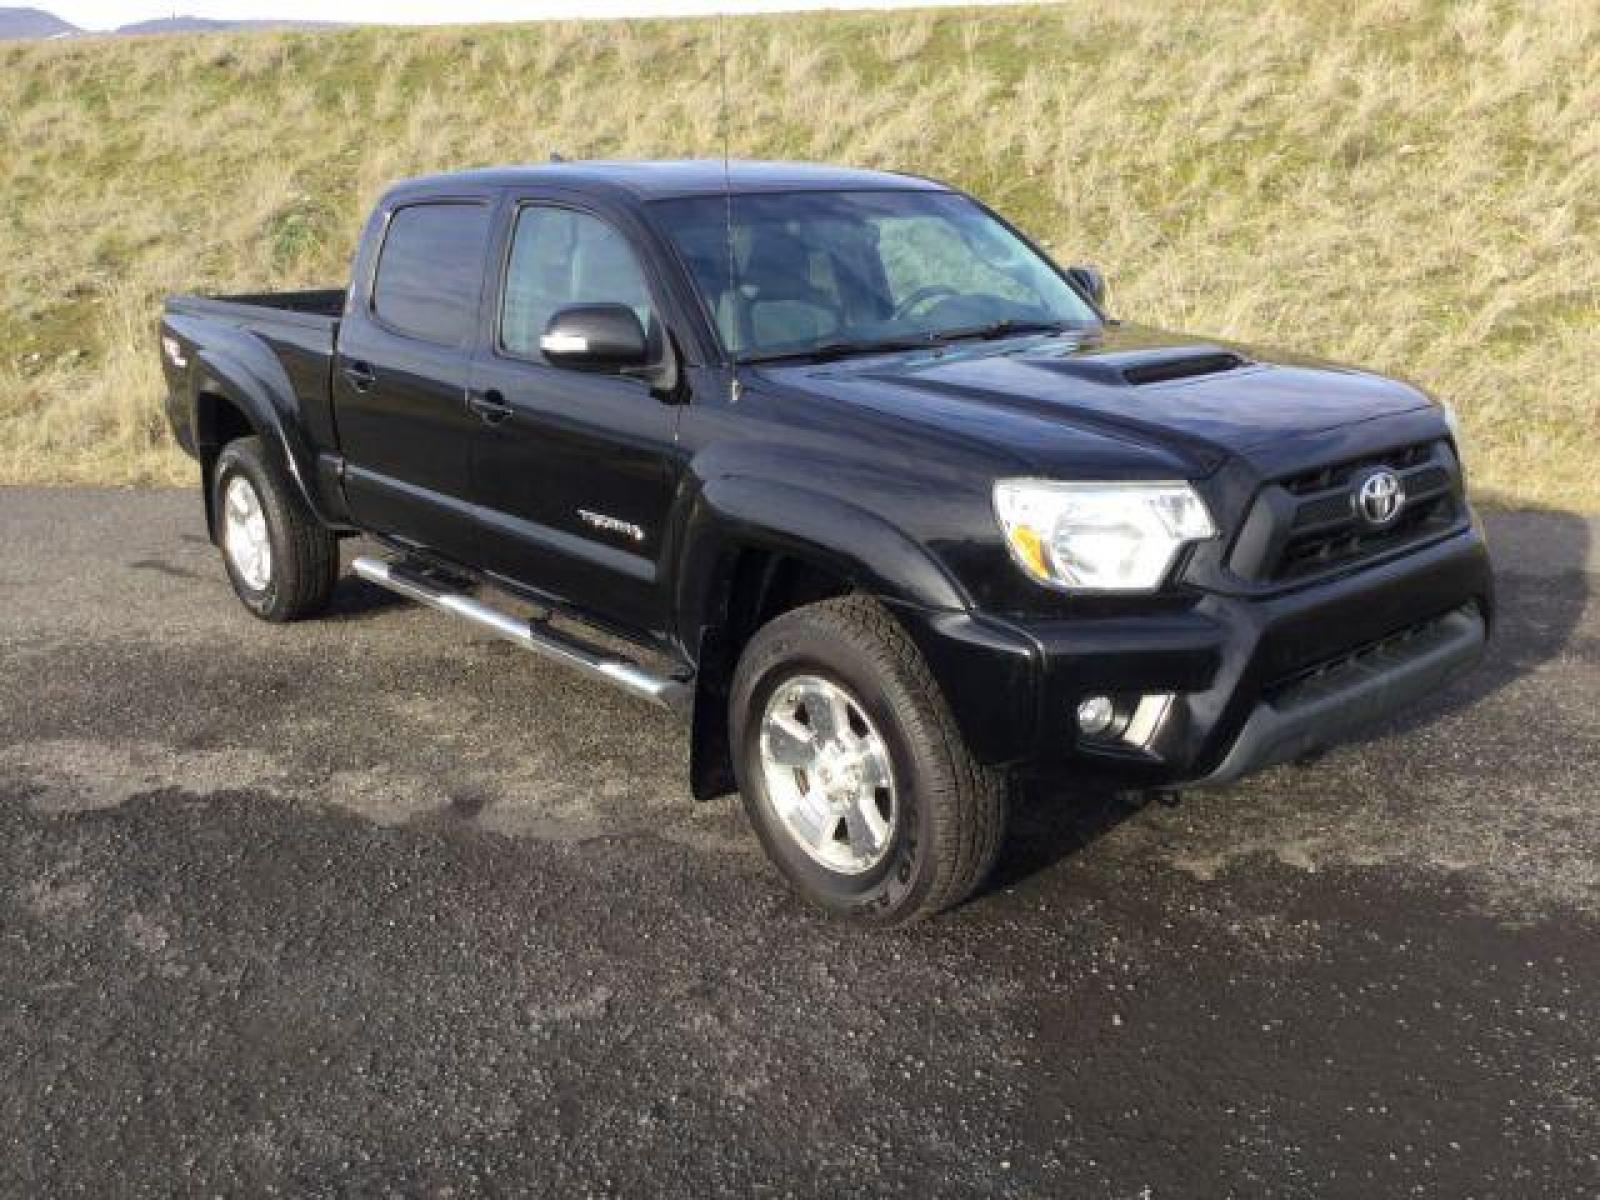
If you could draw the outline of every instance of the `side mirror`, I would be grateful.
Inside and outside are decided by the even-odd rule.
[[[1104,276],[1096,267],[1088,265],[1079,265],[1068,268],[1066,275],[1081,292],[1089,297],[1096,307],[1104,308],[1106,295],[1106,284]]]
[[[626,305],[606,303],[576,305],[561,309],[552,315],[539,342],[541,352],[552,365],[577,370],[614,373],[632,372],[649,365],[651,356],[647,335],[634,310]]]

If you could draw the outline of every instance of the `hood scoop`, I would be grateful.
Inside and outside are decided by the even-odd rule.
[[[1107,385],[1145,386],[1228,372],[1251,365],[1251,360],[1220,346],[1201,344],[1095,353],[1078,353],[1051,361],[1035,361],[1038,365],[1055,372]]]
[[[1135,386],[1166,382],[1198,376],[1215,374],[1237,369],[1247,364],[1247,360],[1231,351],[1189,352],[1151,362],[1143,362],[1123,368],[1121,375],[1126,382]]]

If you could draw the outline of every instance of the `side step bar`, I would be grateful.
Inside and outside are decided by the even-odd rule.
[[[408,571],[398,564],[363,555],[352,562],[354,573],[379,586],[436,609],[461,617],[485,630],[553,660],[578,669],[673,711],[687,714],[692,700],[692,686],[684,680],[652,674],[640,665],[538,622],[522,619],[496,609],[468,595],[446,589],[419,574]]]

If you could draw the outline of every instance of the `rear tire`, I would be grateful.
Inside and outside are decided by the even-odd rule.
[[[802,898],[832,915],[870,924],[891,925],[918,920],[962,902],[983,882],[998,855],[1005,828],[1007,797],[1003,775],[974,761],[920,652],[886,609],[866,596],[846,596],[791,610],[760,629],[747,645],[736,668],[730,699],[735,769],[747,812],[769,857]]]
[[[244,606],[259,619],[279,623],[313,615],[326,607],[339,575],[338,539],[317,520],[297,491],[287,484],[267,456],[261,440],[253,436],[232,441],[221,451],[212,474],[212,495],[217,539],[232,586]]]

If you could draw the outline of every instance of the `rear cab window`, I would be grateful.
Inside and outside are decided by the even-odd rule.
[[[396,209],[389,219],[373,281],[371,307],[375,319],[395,332],[440,345],[462,347],[469,344],[475,332],[491,223],[491,207],[480,201],[443,201],[412,204]]]

